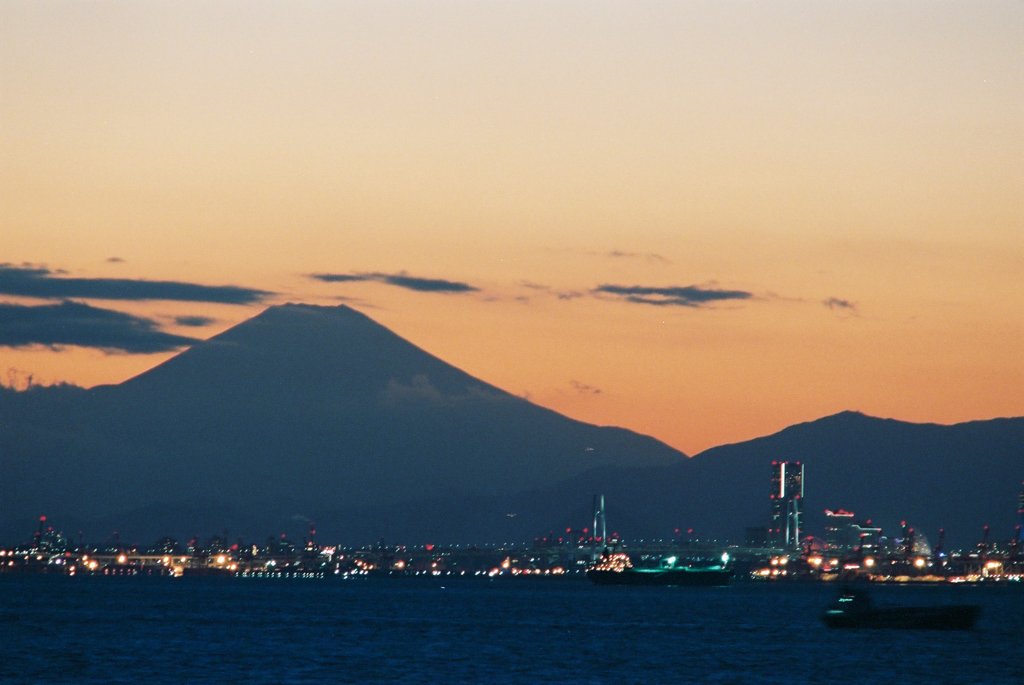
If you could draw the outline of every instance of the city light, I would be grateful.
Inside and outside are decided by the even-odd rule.
[[[55,529],[36,532],[31,542],[13,549],[0,549],[0,571],[60,572],[66,575],[169,576],[233,575],[237,577],[306,578],[378,576],[499,576],[504,577],[585,575],[595,582],[646,583],[660,576],[711,571],[731,574],[735,580],[780,580],[800,577],[825,581],[862,579],[873,582],[910,583],[1020,583],[1024,575],[1018,529],[1009,544],[985,540],[965,550],[943,549],[943,534],[935,547],[935,565],[928,555],[913,552],[931,547],[925,537],[904,523],[903,537],[887,537],[868,520],[862,523],[831,524],[825,538],[803,535],[799,548],[783,549],[752,528],[745,546],[680,536],[677,528],[675,538],[625,541],[616,533],[606,540],[546,536],[535,538],[533,547],[508,542],[481,546],[371,545],[355,548],[290,543],[284,535],[269,538],[266,546],[238,543],[228,547],[223,536],[214,536],[205,544],[193,537],[185,546],[166,536],[148,549],[112,540],[113,547],[76,545]],[[853,519],[853,514],[844,510],[829,511],[833,518]],[[594,571],[614,575],[599,581]]]

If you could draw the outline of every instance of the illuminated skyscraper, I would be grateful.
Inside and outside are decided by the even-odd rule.
[[[594,496],[594,512],[592,533],[596,541],[606,544],[607,542],[605,502],[604,494]]]
[[[804,468],[801,462],[773,461],[771,465],[771,520],[768,535],[775,546],[791,549],[799,549],[802,526],[802,513],[804,489]]]
[[[609,545],[607,538],[605,506],[604,494],[599,495],[595,495],[593,507],[594,511],[593,522],[592,535],[594,543],[593,554],[595,560],[601,556],[599,550],[603,549],[607,550]]]

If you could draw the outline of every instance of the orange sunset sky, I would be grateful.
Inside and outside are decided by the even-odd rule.
[[[182,350],[180,336],[207,338],[279,302],[349,303],[419,346],[481,379],[581,420],[647,432],[690,454],[846,409],[913,421],[954,422],[1024,413],[1024,4],[1017,2],[539,2],[12,2],[0,3],[0,371],[8,384],[68,381],[89,386],[126,380]],[[119,312],[159,344],[150,347],[79,337],[64,300]],[[139,280],[258,289],[241,305],[213,294],[189,301],[167,290],[114,298],[112,291]]]

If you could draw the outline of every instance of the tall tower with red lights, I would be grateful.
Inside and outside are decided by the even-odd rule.
[[[771,510],[771,519],[769,529],[769,538],[774,546],[795,550],[799,550],[802,529],[804,486],[804,465],[797,461],[772,461],[771,466],[771,488],[770,492]]]

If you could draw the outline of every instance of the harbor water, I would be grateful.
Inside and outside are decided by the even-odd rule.
[[[826,630],[819,617],[836,592],[827,584],[736,584],[721,588],[596,587],[581,579],[384,578],[380,579],[124,578],[0,575],[0,682],[9,683],[385,683],[871,683],[892,681],[941,683],[1024,682],[1024,588],[1019,583],[996,586],[889,586],[872,588],[876,603],[913,605],[967,603],[982,605],[980,622],[970,631]]]

